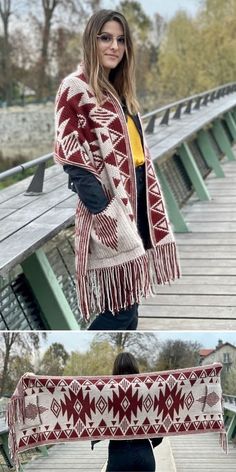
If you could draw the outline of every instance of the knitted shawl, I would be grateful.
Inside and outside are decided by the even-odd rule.
[[[104,93],[104,101],[99,105],[87,81],[82,63],[76,72],[68,76],[62,82],[56,97],[56,127],[55,160],[61,164],[71,164],[88,170],[100,181],[110,202],[105,210],[93,216],[79,199],[75,218],[75,248],[78,298],[81,312],[87,320],[92,313],[98,313],[109,309],[114,313],[136,302],[140,304],[141,298],[154,293],[154,286],[168,282],[180,276],[175,243],[167,216],[161,191],[158,183],[145,139],[144,144],[146,179],[147,211],[152,249],[145,251],[136,225],[137,211],[136,180],[135,170],[125,118],[122,108],[116,97],[109,93]]]
[[[41,445],[78,440],[117,439],[135,439],[184,434],[198,434],[213,431],[221,432],[222,445],[226,448],[226,443],[222,409],[222,394],[220,380],[221,364],[215,363],[211,365],[162,372],[116,376],[59,377],[39,376],[32,374],[25,374],[20,380],[10,401],[8,412],[9,436],[9,446],[14,462],[18,463],[18,453],[25,450]]]

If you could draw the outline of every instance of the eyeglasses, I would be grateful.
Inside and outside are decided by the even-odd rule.
[[[97,38],[104,44],[111,45],[115,39],[117,41],[117,45],[120,46],[120,47],[125,45],[125,38],[122,36],[120,36],[116,37],[108,33],[102,33],[99,35],[97,35]]]

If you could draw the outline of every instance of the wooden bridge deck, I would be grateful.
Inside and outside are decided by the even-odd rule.
[[[102,441],[96,445],[93,451],[91,449],[91,443],[88,441],[77,441],[79,442],[67,443],[63,443],[56,445],[49,449],[49,453],[48,457],[42,456],[31,461],[26,465],[24,465],[24,472],[40,472],[44,471],[51,472],[58,472],[56,471],[65,472],[71,471],[82,472],[101,472],[107,459],[107,455],[108,441]]]
[[[203,471],[212,472],[235,472],[236,468],[236,447],[233,447],[232,442],[229,446],[229,454],[226,455],[219,445],[219,435],[215,434],[204,434],[200,435],[175,436],[170,439],[170,442],[176,469],[176,472],[199,472]]]
[[[192,472],[199,472],[204,471],[213,472],[231,472],[235,471],[236,457],[236,447],[233,447],[232,442],[229,446],[229,455],[224,453],[219,445],[219,434],[205,434],[203,435],[175,436],[164,440],[162,445],[154,449],[157,467],[158,472]],[[90,442],[85,441],[56,445],[49,449],[49,457],[42,456],[32,460],[24,467],[24,472],[41,472],[45,470],[48,472],[66,472],[70,471],[85,472],[104,472],[106,467],[108,441],[102,441],[96,445],[94,450],[91,452]]]
[[[216,178],[212,172],[205,182],[212,198],[210,201],[199,201],[195,194],[182,210],[191,233],[179,233],[175,234],[181,260],[182,278],[170,286],[158,287],[158,295],[144,301],[140,309],[140,319],[138,329],[143,330],[202,330],[213,329],[236,330],[236,191],[236,162],[224,160],[223,169],[225,173],[225,178]]]

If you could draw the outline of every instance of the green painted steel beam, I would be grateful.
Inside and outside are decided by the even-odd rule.
[[[38,446],[38,448],[40,451],[43,457],[47,457],[49,455],[48,451],[47,446]]]
[[[169,216],[172,223],[174,227],[174,232],[188,232],[189,230],[187,225],[181,212],[177,202],[172,191],[168,182],[164,174],[161,170],[157,163],[158,162],[154,162],[154,166],[163,192],[167,207]]]
[[[220,120],[221,119],[216,119],[213,123],[212,131],[215,138],[222,152],[227,156],[230,161],[235,159],[235,157],[232,150],[231,145],[226,133]]]
[[[25,260],[21,264],[22,268],[27,279],[37,300],[43,314],[44,321],[50,330],[78,330],[79,326],[69,305],[54,273],[43,250],[39,249]]]
[[[6,459],[9,463],[9,465],[13,466],[8,445],[8,431],[5,432],[1,434],[0,440],[2,445],[3,450],[6,457]]]
[[[231,418],[231,420],[229,426],[227,430],[227,434],[228,440],[231,440],[233,437],[233,433],[236,427],[236,414],[234,414]]]
[[[211,142],[208,132],[203,129],[198,132],[197,138],[197,142],[203,156],[208,166],[213,169],[214,173],[215,173],[216,177],[224,177],[225,175],[221,166],[219,160]]]
[[[235,143],[236,141],[236,123],[233,117],[231,112],[227,112],[225,115],[225,119],[228,127],[233,137]]]
[[[200,200],[210,200],[211,198],[203,178],[199,170],[192,154],[187,143],[184,143],[180,146],[179,150],[179,154],[182,162],[189,177],[198,196]]]

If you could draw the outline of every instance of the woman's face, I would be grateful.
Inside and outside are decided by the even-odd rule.
[[[119,64],[123,57],[125,50],[125,44],[124,33],[122,25],[118,21],[112,20],[107,22],[103,25],[102,29],[97,39],[98,43],[98,48],[99,60],[105,71],[108,75],[111,69],[114,69]]]

